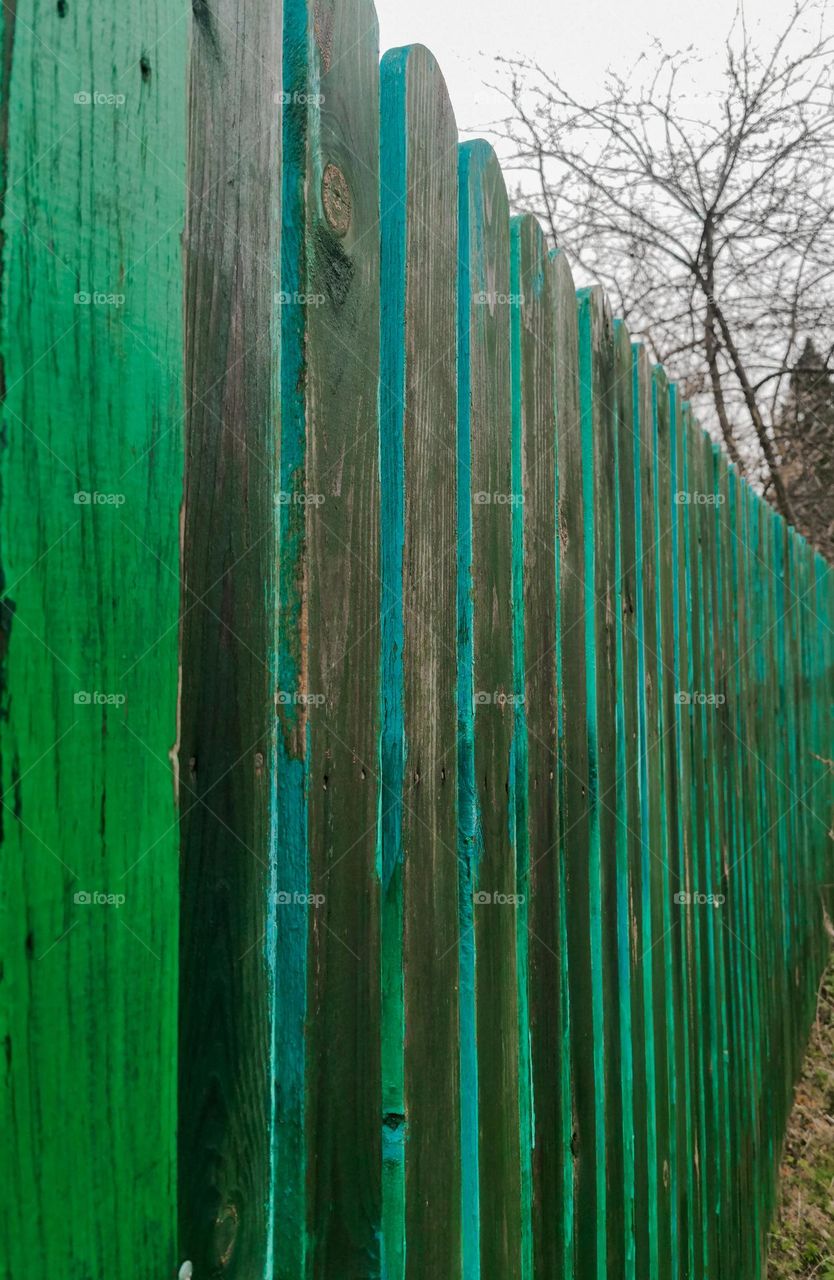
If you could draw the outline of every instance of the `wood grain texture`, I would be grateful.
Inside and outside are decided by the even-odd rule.
[[[668,1158],[663,1173],[664,1191],[668,1190],[669,1265],[672,1277],[678,1275],[681,1231],[681,1211],[685,1211],[684,1173],[687,1159],[679,1149],[686,1143],[687,1133],[679,1100],[679,1083],[683,1075],[682,1038],[679,1022],[682,1005],[682,933],[674,896],[679,891],[677,837],[677,776],[674,735],[676,697],[680,694],[674,683],[674,578],[675,574],[672,477],[674,459],[671,431],[669,382],[661,365],[653,369],[652,390],[655,458],[654,463],[653,544],[656,590],[655,596],[656,624],[653,667],[657,682],[658,740],[654,767],[659,769],[660,794],[659,843],[655,848],[657,869],[661,876],[662,906],[660,921],[662,937],[655,950],[662,953],[665,1006],[662,1021],[668,1076]]]
[[[658,1144],[662,1121],[662,1087],[657,1080],[662,1068],[662,1047],[655,1044],[664,1032],[656,1017],[655,943],[661,936],[655,886],[657,875],[654,853],[650,783],[650,717],[655,683],[649,677],[655,627],[654,603],[655,575],[652,547],[652,487],[654,448],[651,377],[647,353],[642,345],[633,346],[635,530],[635,584],[638,684],[638,763],[641,851],[641,884],[639,964],[646,1032],[641,1066],[645,1081],[646,1168],[647,1212],[645,1219],[638,1222],[637,1258],[646,1260],[651,1275],[659,1275],[659,1206],[663,1156]]]
[[[565,868],[567,966],[569,978],[570,1037],[569,1046],[573,1110],[570,1141],[572,1184],[572,1231],[565,1248],[564,1263],[566,1275],[589,1276],[595,1274],[597,1224],[595,1162],[596,1135],[593,978],[592,967],[589,842],[590,838],[588,790],[589,782],[585,630],[586,589],[586,552],[585,489],[583,483],[583,421],[579,387],[579,338],[576,299],[569,264],[559,254],[556,307],[557,366],[561,400],[557,418],[557,439],[559,494],[558,523],[560,542],[560,633],[562,690],[562,740],[560,754],[560,838]]]
[[[621,1112],[616,907],[616,815],[613,805],[616,767],[615,682],[616,642],[613,607],[615,436],[612,412],[613,348],[612,318],[601,289],[591,289],[578,292],[579,370],[585,570],[584,628],[588,765],[588,889],[593,1075],[593,1192],[586,1211],[592,1214],[588,1241],[589,1255],[580,1274],[607,1276],[609,1246],[615,1249],[611,1264],[616,1270],[622,1237]]]
[[[616,665],[616,783],[614,801],[616,816],[617,921],[621,1054],[623,1190],[623,1274],[627,1279],[636,1276],[638,1221],[645,1221],[647,1211],[646,1134],[638,1119],[646,1114],[645,1072],[641,1071],[646,1031],[641,968],[641,853],[638,733],[638,640],[636,626],[636,507],[634,455],[636,444],[632,346],[626,324],[614,321],[614,377],[612,391],[616,436],[615,501]]]
[[[2,1276],[172,1274],[177,1268],[175,1204],[176,1152],[177,817],[170,754],[176,738],[178,569],[178,517],[182,485],[182,275],[180,238],[184,224],[186,10],[167,0],[154,0],[140,9],[19,3],[3,6],[0,126],[3,252],[0,279],[0,535],[1,591],[0,754],[0,1038],[3,1042],[0,1174],[7,1201],[0,1238]]]
[[[276,1043],[278,1098],[276,1145],[276,1277],[378,1277],[381,1272],[381,1166],[383,1137],[380,1053],[380,947],[378,849],[380,689],[379,374],[379,78],[377,21],[367,0],[338,4],[289,0],[285,10],[283,247],[282,262],[281,633],[278,652],[279,724],[278,889],[289,901],[278,911]]]
[[[388,818],[383,820],[383,1038],[389,1040],[382,1063],[386,1126],[398,1134],[398,1154],[404,1151],[404,1197],[392,1178],[386,1190],[395,1213],[386,1223],[386,1255],[393,1276],[455,1275],[461,1258],[457,839],[456,414],[458,176],[456,123],[437,63],[421,45],[386,53],[382,65],[382,291],[383,662],[384,688],[382,777]]]
[[[557,1274],[568,1280],[574,1273],[576,1172],[575,1168],[570,949],[568,934],[569,906],[569,850],[575,847],[571,834],[574,822],[583,820],[582,775],[573,772],[568,763],[568,724],[579,687],[567,681],[571,660],[582,660],[581,645],[571,641],[569,632],[579,624],[584,551],[581,524],[581,506],[575,499],[581,467],[581,449],[578,362],[578,325],[574,282],[565,254],[555,249],[550,254],[551,291],[554,314],[553,337],[555,350],[554,391],[556,418],[556,664],[557,706],[558,922],[559,985],[556,1008],[560,1037],[558,1071],[558,1111],[555,1131],[549,1138],[558,1151],[555,1174],[557,1205],[555,1227],[537,1222],[535,1265],[546,1270],[554,1256],[547,1236],[556,1236],[554,1264]],[[581,703],[577,715],[585,715]]]
[[[496,156],[484,142],[461,146],[459,226],[458,569],[460,872],[461,1089],[463,1229],[462,1276],[518,1276],[521,1244],[520,1115],[507,1101],[519,1093],[519,1003],[516,938],[519,918],[512,901],[518,892],[515,837],[510,806],[515,718],[512,636],[512,503],[510,369],[510,233],[507,194]]]
[[[194,8],[189,88],[189,146],[185,297],[187,416],[182,565],[181,720],[178,760],[182,812],[181,859],[179,1190],[180,1251],[199,1275],[251,1276],[266,1273],[272,1254],[273,999],[274,991],[276,716],[275,666],[277,589],[278,397],[281,109],[281,6],[245,8],[236,0],[214,0]]]
[[[524,772],[517,785],[524,830],[518,833],[519,879],[519,932],[524,960],[519,976],[526,978],[526,1025],[521,1024],[523,1078],[529,1081],[529,1097],[521,1091],[522,1156],[522,1275],[552,1276],[558,1273],[560,1242],[554,1226],[561,1218],[565,1164],[562,1079],[558,1069],[563,1045],[563,967],[567,958],[561,951],[561,901],[558,787],[559,714],[558,651],[556,364],[554,278],[544,235],[536,219],[527,216],[513,220],[513,391],[519,503],[514,513],[521,543],[516,560],[520,572],[515,694],[524,700],[516,707],[520,726],[518,761]]]

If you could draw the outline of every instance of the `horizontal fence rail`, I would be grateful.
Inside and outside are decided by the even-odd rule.
[[[0,1239],[3,1276],[229,1276],[242,1280],[760,1280],[782,1137],[828,951],[834,761],[834,574],[739,475],[596,287],[577,290],[568,261],[531,216],[512,217],[499,160],[485,141],[461,142],[439,66],[421,45],[380,53],[371,0],[195,0],[190,13],[162,0],[128,11],[20,0],[3,8],[0,537],[2,1179],[10,1200]]]

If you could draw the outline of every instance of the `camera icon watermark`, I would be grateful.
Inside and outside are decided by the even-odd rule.
[[[524,905],[526,900],[525,895],[496,892],[476,891],[473,895],[473,903],[478,906],[491,905],[516,907]]]
[[[323,906],[326,901],[326,895],[284,891],[280,891],[275,894],[275,903],[279,906],[301,906],[317,908]]]
[[[514,707],[524,705],[526,700],[524,694],[513,694],[498,690],[493,692],[485,691],[477,691],[474,696],[474,703],[475,707],[491,705],[502,707]]]
[[[74,304],[81,306],[94,306],[103,307],[110,306],[118,308],[125,304],[125,294],[95,290],[93,291],[79,291],[74,294]]]
[[[126,95],[118,93],[105,93],[97,91],[78,91],[73,96],[73,101],[76,105],[85,106],[106,106],[120,108],[126,104]]]
[[[283,506],[302,506],[319,507],[325,504],[325,495],[319,494],[299,492],[281,491],[278,494],[278,505]]]
[[[675,701],[677,705],[686,706],[723,706],[727,702],[724,694],[707,693],[699,691],[678,691],[675,695]]]
[[[85,506],[104,506],[121,507],[126,503],[126,496],[121,493],[106,493],[95,491],[76,491],[73,496],[74,505]]]
[[[74,692],[73,701],[76,706],[106,706],[121,707],[126,704],[126,695],[119,693],[106,693],[98,691],[91,692],[82,690]]]
[[[717,908],[726,904],[726,896],[719,894],[711,894],[679,892],[674,895],[674,901],[677,905],[686,907],[695,906],[711,906]]]
[[[73,894],[73,904],[84,906],[110,906],[118,908],[125,904],[126,898],[124,894],[115,894],[96,891],[78,891]]]
[[[524,504],[524,497],[522,494],[510,493],[492,493],[480,491],[474,494],[473,502],[477,506],[491,505],[506,506],[520,506]]]
[[[324,695],[304,692],[294,692],[281,690],[276,693],[275,701],[277,706],[309,706],[320,707],[324,705],[326,700]]]

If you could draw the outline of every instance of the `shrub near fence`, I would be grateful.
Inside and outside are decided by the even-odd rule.
[[[761,1276],[781,1138],[828,948],[823,906],[830,881],[834,585],[829,568],[738,476],[597,289],[575,291],[569,264],[531,217],[512,218],[497,157],[484,142],[459,144],[446,88],[432,56],[420,46],[379,55],[370,0],[196,3],[190,16],[163,0],[124,13],[21,1],[3,15],[2,530],[2,906],[4,1275],[174,1275],[185,1259],[203,1276],[518,1280]]]

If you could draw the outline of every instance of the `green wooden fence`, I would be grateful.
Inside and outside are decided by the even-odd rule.
[[[827,953],[834,743],[834,575],[735,472],[597,289],[575,290],[569,264],[531,217],[511,218],[502,172],[486,142],[460,143],[441,71],[421,46],[380,53],[371,1],[151,0],[128,9],[70,0],[17,0],[2,11],[0,354],[0,639],[2,1154],[4,1277],[175,1277],[251,1280],[710,1280],[761,1277],[780,1143]]]

